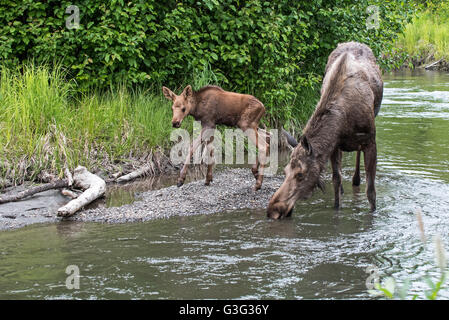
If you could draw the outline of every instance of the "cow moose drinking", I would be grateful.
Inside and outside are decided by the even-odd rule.
[[[296,201],[309,198],[316,187],[323,189],[324,185],[320,177],[325,168],[327,161],[331,161],[335,200],[334,207],[339,208],[341,203],[340,199],[343,191],[342,184],[341,169],[342,151],[348,152],[357,151],[356,169],[353,179],[353,185],[360,185],[360,152],[363,150],[367,184],[366,191],[371,210],[375,211],[376,205],[375,179],[377,159],[375,117],[379,111],[383,94],[383,84],[380,71],[370,47],[353,41],[339,45],[329,56],[321,91],[321,97],[313,114],[306,125],[297,147],[293,150],[289,164],[285,168],[286,176],[284,182],[271,198],[267,210],[267,216],[276,219],[291,215]]]

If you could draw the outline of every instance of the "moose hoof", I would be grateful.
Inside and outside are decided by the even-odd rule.
[[[352,185],[357,187],[360,186],[360,177],[353,177],[352,181]]]
[[[254,191],[257,191],[261,189],[261,185],[260,184],[256,184],[253,188]]]
[[[212,180],[208,181],[205,181],[205,185],[208,186],[209,186],[212,181]]]
[[[183,181],[178,181],[177,186],[178,188],[182,186],[184,183]]]

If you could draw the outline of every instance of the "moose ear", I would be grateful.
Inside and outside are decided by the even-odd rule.
[[[324,181],[320,178],[319,178],[317,184],[317,186],[324,194],[325,190],[325,186]]]
[[[312,155],[313,152],[311,144],[308,141],[306,136],[305,135],[301,137],[301,141],[300,142],[302,146],[309,156]]]
[[[191,86],[192,85],[187,85],[183,91],[183,93],[181,94],[183,94],[185,98],[189,98],[189,97],[193,96],[193,90]]]
[[[171,100],[175,100],[176,96],[171,90],[164,86],[163,85],[162,90],[164,95],[167,99]]]

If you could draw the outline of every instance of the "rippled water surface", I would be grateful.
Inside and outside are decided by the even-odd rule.
[[[409,279],[412,283],[410,291],[422,297],[427,285],[423,278],[427,275],[436,279],[439,273],[435,263],[432,236],[439,233],[449,249],[449,76],[441,73],[427,72],[417,74],[405,73],[385,76],[385,88],[383,104],[377,120],[378,168],[376,184],[378,209],[373,215],[369,213],[363,182],[360,190],[353,190],[350,181],[354,163],[354,154],[345,155],[344,165],[345,191],[343,209],[336,213],[332,208],[333,202],[332,187],[328,176],[326,194],[316,193],[308,202],[298,203],[291,219],[271,221],[265,219],[265,211],[242,211],[204,216],[182,217],[132,224],[112,225],[64,222],[54,225],[33,226],[0,233],[0,298],[249,298],[370,299],[366,286],[368,267],[375,266],[382,278],[393,276],[400,284]],[[80,290],[68,290],[65,285],[67,275],[64,271],[68,265],[78,265],[81,275]],[[421,242],[415,215],[417,208],[422,209],[427,241],[425,245]],[[449,299],[449,289],[442,289],[440,296]]]

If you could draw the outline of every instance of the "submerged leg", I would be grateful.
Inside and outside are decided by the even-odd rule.
[[[357,151],[356,159],[356,163],[354,175],[352,181],[352,185],[355,186],[359,186],[360,184],[360,159],[361,151]]]
[[[373,142],[364,149],[364,159],[367,185],[366,186],[366,192],[370,205],[371,212],[376,209],[376,198],[375,181],[377,161],[377,147],[375,142]]]
[[[340,202],[342,191],[342,182],[341,169],[342,151],[338,149],[334,151],[334,152],[331,156],[332,173],[333,187],[334,185],[335,200],[334,205],[335,209],[339,209],[341,204],[341,200]]]

